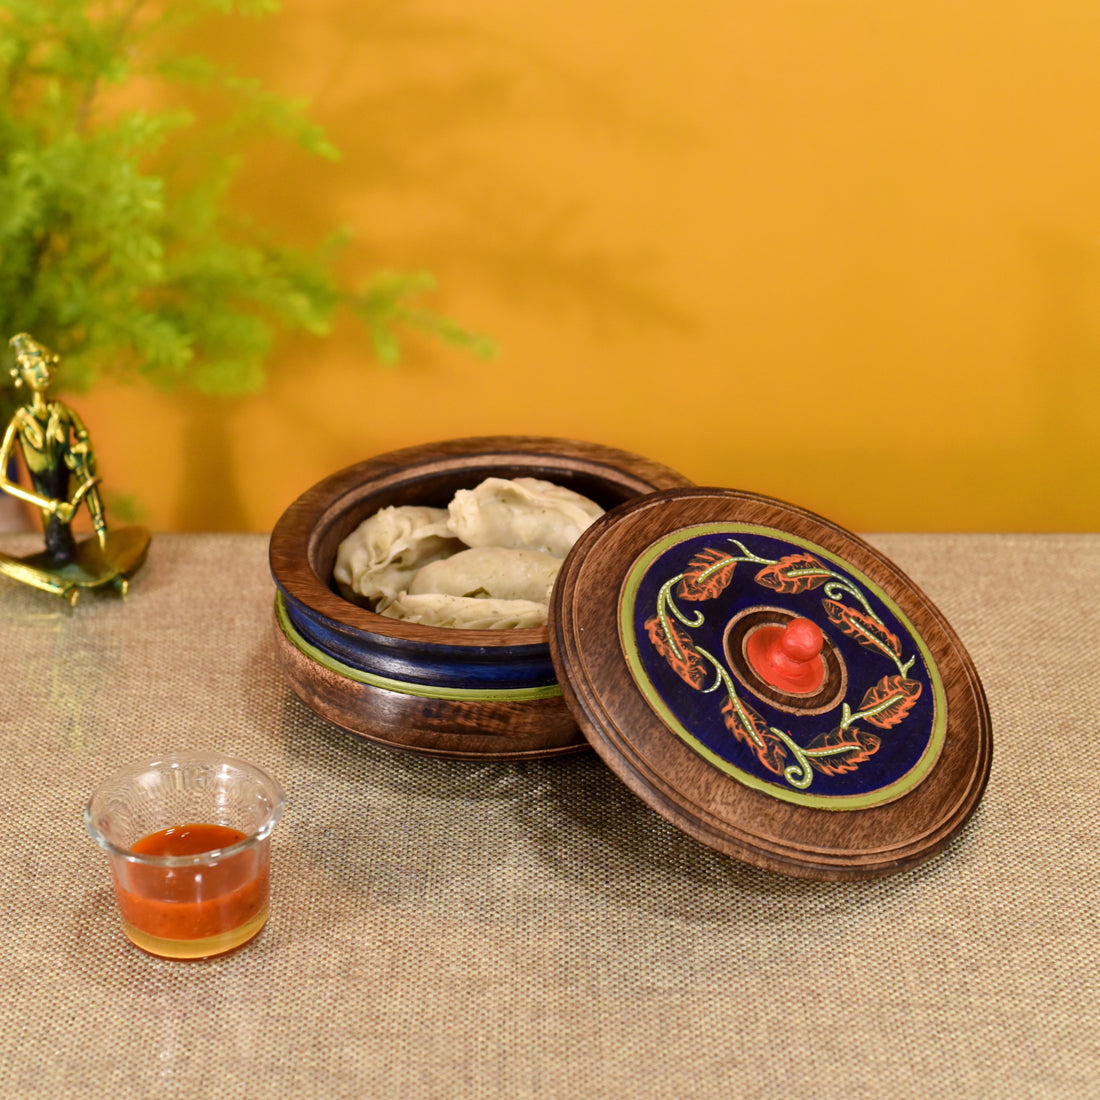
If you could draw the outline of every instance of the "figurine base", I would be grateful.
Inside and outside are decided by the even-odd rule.
[[[0,573],[20,582],[60,596],[71,605],[75,604],[82,590],[110,586],[122,596],[127,595],[130,578],[144,562],[151,539],[149,531],[139,525],[108,530],[105,547],[100,546],[97,538],[91,537],[78,542],[75,558],[61,565],[55,563],[46,550],[22,557],[15,557],[0,553]]]

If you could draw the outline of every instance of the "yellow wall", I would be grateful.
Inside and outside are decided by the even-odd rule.
[[[329,342],[296,340],[278,349],[266,393],[232,404],[108,388],[75,402],[91,425],[109,489],[138,496],[154,529],[268,529],[297,493],[336,469],[389,448],[471,433],[534,433],[592,439],[646,454],[703,483],[745,488],[797,502],[857,530],[1100,530],[1100,5],[1073,0],[637,0],[629,4],[568,0],[286,0],[283,12],[221,46],[240,65],[284,92],[304,96],[345,155],[336,166],[272,152],[251,179],[248,204],[304,240],[342,222],[357,230],[348,270],[364,274],[379,266],[432,269],[441,281],[433,305],[497,339],[500,354],[490,363],[418,338],[397,371],[376,368],[355,322],[342,322]]]

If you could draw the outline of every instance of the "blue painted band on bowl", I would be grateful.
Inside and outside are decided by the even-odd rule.
[[[461,646],[418,642],[355,631],[312,612],[277,586],[276,615],[286,637],[305,654],[349,678],[409,694],[441,698],[542,698],[560,694],[547,643],[497,647]]]

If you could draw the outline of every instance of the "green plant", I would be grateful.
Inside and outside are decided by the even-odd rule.
[[[337,308],[348,306],[365,321],[378,359],[389,364],[399,358],[401,329],[416,328],[484,353],[488,343],[415,303],[433,285],[429,275],[385,272],[350,290],[335,273],[334,260],[345,239],[339,232],[310,251],[287,246],[234,209],[230,191],[251,137],[270,134],[297,144],[306,155],[334,159],[338,152],[302,107],[182,46],[199,18],[263,16],[277,9],[274,0],[0,0],[0,338],[25,330],[62,355],[60,387],[81,390],[102,375],[142,377],[165,387],[185,385],[207,394],[238,394],[257,390],[265,380],[265,358],[280,329],[326,333]],[[198,122],[187,97],[226,104]],[[125,106],[140,97],[167,105],[151,110]],[[164,90],[183,90],[174,101]]]

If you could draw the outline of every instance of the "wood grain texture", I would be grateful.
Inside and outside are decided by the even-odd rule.
[[[276,621],[273,630],[278,667],[292,690],[312,711],[341,728],[387,748],[452,759],[522,759],[572,754],[590,749],[561,696],[525,701],[461,701],[426,698],[396,692],[351,680],[310,659],[292,643]]]
[[[509,662],[544,660],[546,682],[554,683],[547,627],[502,631],[437,628],[386,618],[346,600],[334,589],[332,572],[338,546],[367,516],[388,505],[426,504],[444,508],[458,489],[473,488],[486,477],[532,477],[551,481],[589,497],[607,509],[657,490],[691,484],[684,476],[647,459],[598,444],[526,436],[499,436],[443,441],[384,454],[335,473],[299,497],[280,518],[272,534],[269,555],[271,572],[291,608],[340,635],[341,661],[365,668],[399,652],[405,665],[420,661],[424,674],[455,657],[455,648],[486,654],[507,672]],[[275,627],[283,673],[305,703],[334,723],[385,745],[442,756],[507,759],[582,750],[588,746],[561,699],[513,702],[426,699],[349,680],[307,657]],[[307,637],[311,643],[326,648],[318,638]]]
[[[616,774],[647,803],[693,837],[744,862],[789,875],[821,879],[871,878],[903,870],[937,853],[970,817],[984,792],[991,764],[992,744],[988,706],[974,665],[947,621],[910,579],[873,547],[833,523],[795,506],[732,490],[681,489],[627,504],[611,523],[601,519],[582,536],[560,575],[553,597],[551,649],[566,698],[585,735]],[[939,669],[946,691],[947,731],[941,754],[924,780],[900,798],[879,806],[841,812],[792,804],[749,787],[709,764],[662,723],[633,681],[618,639],[617,614],[621,584],[633,561],[656,540],[673,529],[722,521],[759,524],[809,539],[871,577],[904,612],[927,645]]]

